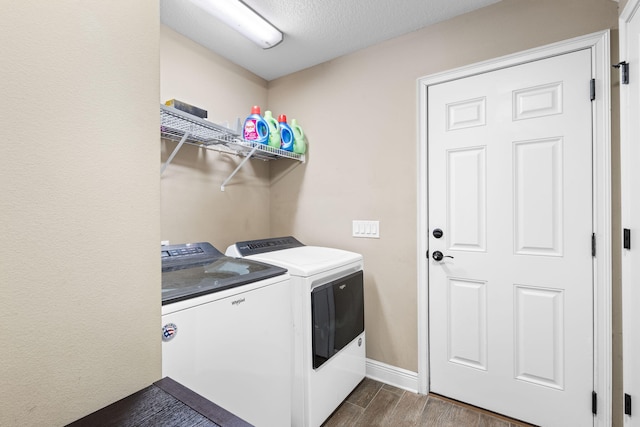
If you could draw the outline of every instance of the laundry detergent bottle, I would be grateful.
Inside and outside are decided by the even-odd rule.
[[[288,151],[293,151],[294,136],[293,132],[291,128],[287,123],[287,116],[283,114],[278,117],[281,139],[281,149]]]
[[[303,130],[299,124],[298,124],[296,119],[292,119],[290,126],[293,132],[294,136],[293,152],[297,154],[304,154],[306,150],[305,136]]]
[[[280,130],[278,121],[274,118],[271,111],[267,110],[264,115],[264,119],[267,123],[269,128],[269,134],[268,145],[274,148],[280,148],[281,144]]]
[[[244,123],[243,134],[244,140],[266,144],[268,142],[269,134],[269,127],[267,123],[260,114],[260,106],[253,106],[251,110],[251,115],[247,117]]]

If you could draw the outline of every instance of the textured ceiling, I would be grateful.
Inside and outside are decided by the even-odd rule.
[[[267,80],[271,80],[318,64],[378,43],[489,5],[500,0],[243,0],[285,34],[283,42],[273,48],[264,50],[213,17],[207,14],[188,0],[160,0],[161,19],[162,23],[218,54]]]

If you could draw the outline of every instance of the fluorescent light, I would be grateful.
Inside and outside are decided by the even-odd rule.
[[[241,1],[237,0],[190,0],[195,4],[210,14],[216,17],[232,28],[239,32],[262,48],[267,49],[273,47],[281,42],[283,38],[283,34],[271,24],[258,14],[252,9]]]

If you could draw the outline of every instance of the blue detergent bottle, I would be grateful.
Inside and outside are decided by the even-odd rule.
[[[251,110],[251,115],[247,117],[244,123],[243,134],[243,139],[249,141],[267,144],[269,137],[269,128],[267,123],[260,114],[260,106],[253,106]]]
[[[283,114],[278,117],[278,120],[280,129],[281,139],[281,149],[288,151],[293,151],[294,137],[293,132],[291,128],[287,123],[287,116]]]

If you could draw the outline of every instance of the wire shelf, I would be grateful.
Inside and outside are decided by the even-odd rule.
[[[226,145],[233,150],[239,155],[245,156],[250,154],[255,149],[251,157],[262,160],[272,160],[280,158],[286,158],[300,161],[304,161],[304,155],[299,154],[276,148],[264,144],[238,139]]]
[[[224,187],[248,159],[257,159],[266,161],[284,158],[305,162],[305,154],[299,154],[251,141],[243,140],[238,132],[202,119],[169,106],[161,105],[160,115],[161,121],[161,138],[178,141],[177,145],[161,168],[161,174],[171,162],[184,143],[194,145],[220,152],[245,157],[222,185],[220,190],[224,191]]]
[[[171,107],[161,105],[160,115],[161,119],[161,135],[165,138],[179,141],[188,132],[188,142],[204,145],[226,144],[232,142],[240,135],[227,128],[194,116]]]

